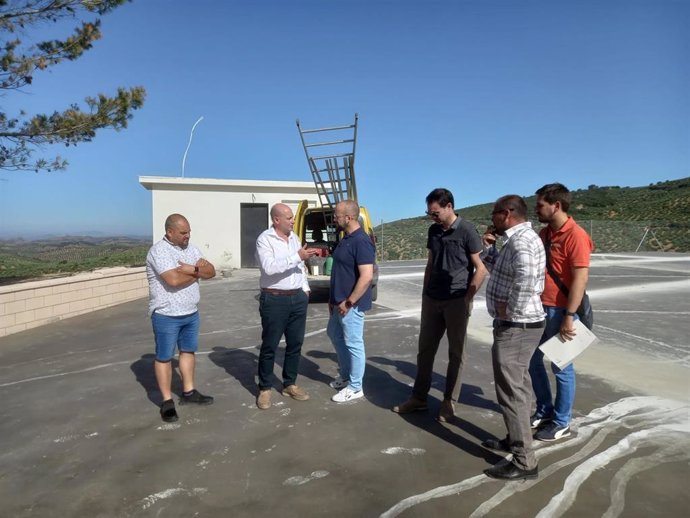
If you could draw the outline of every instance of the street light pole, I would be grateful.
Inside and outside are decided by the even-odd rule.
[[[383,224],[383,219],[381,219],[381,226],[380,237],[381,247],[380,245],[381,253],[381,260],[383,263],[384,259],[384,243]]]

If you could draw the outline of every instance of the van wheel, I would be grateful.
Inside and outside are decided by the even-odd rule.
[[[377,286],[373,286],[371,292],[372,297],[372,301],[376,301],[377,300],[377,296],[378,286],[376,285]]]

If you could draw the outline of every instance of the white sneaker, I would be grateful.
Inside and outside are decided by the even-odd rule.
[[[333,402],[342,403],[352,401],[360,398],[364,396],[363,390],[356,391],[351,388],[349,384],[341,390],[331,398]]]
[[[344,380],[338,375],[334,380],[329,383],[329,386],[334,389],[339,390],[340,390],[348,386],[348,381]]]

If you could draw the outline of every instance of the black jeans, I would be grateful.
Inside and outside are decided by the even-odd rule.
[[[275,353],[283,335],[285,336],[286,346],[282,374],[284,387],[295,384],[298,372],[302,345],[304,338],[308,301],[308,295],[301,290],[294,295],[278,295],[262,292],[260,296],[260,311],[262,326],[262,343],[260,352],[258,373],[260,390],[270,389],[272,387]]]

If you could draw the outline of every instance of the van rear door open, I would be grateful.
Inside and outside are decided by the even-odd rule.
[[[305,214],[308,207],[308,200],[305,199],[299,202],[298,206],[294,215],[295,220],[294,221],[293,231],[299,238],[301,243],[304,244],[306,239],[305,232]]]

